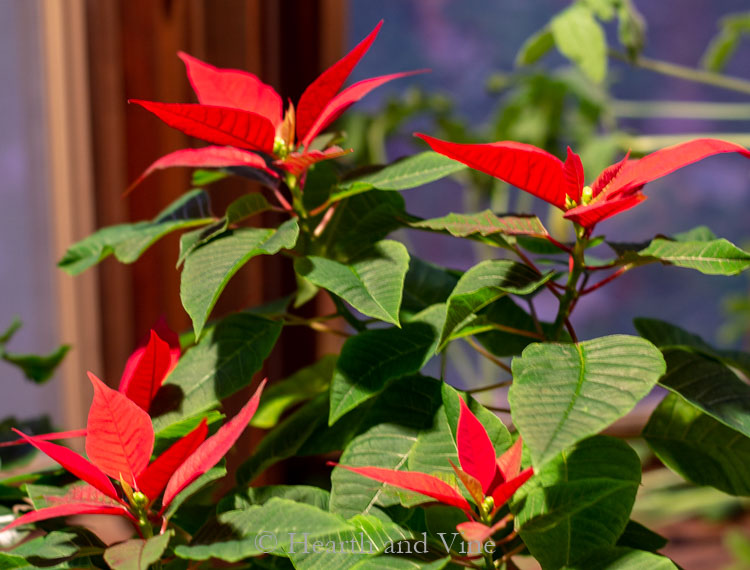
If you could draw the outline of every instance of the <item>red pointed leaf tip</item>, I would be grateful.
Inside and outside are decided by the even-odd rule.
[[[575,203],[579,203],[584,185],[584,172],[580,156],[567,147],[567,157],[564,166],[564,175],[566,195]]]
[[[168,125],[188,135],[219,145],[225,145],[271,153],[275,135],[275,128],[269,119],[256,113],[225,107],[196,104],[164,103],[134,99],[129,100],[154,114]]]
[[[355,66],[369,49],[376,37],[382,25],[382,19],[376,26],[373,31],[345,56],[326,70],[305,89],[298,103],[296,117],[296,124],[297,140],[304,140],[326,106],[341,88]]]
[[[175,351],[172,346],[158,334],[156,330],[152,329],[149,334],[149,340],[145,345],[137,349],[128,359],[120,382],[119,391],[145,411],[148,412],[151,402],[179,357],[179,348]]]
[[[172,475],[167,484],[163,499],[163,511],[169,505],[176,495],[196,479],[217,464],[231,448],[247,426],[257,409],[262,392],[268,379],[264,379],[261,383],[252,397],[236,416],[222,426],[214,435],[203,442],[177,469]]]
[[[448,460],[457,476],[464,486],[476,504],[479,505],[483,502],[485,496],[480,482],[475,478],[456,466],[453,462]]]
[[[11,522],[11,523],[0,529],[0,533],[25,524],[29,524],[53,518],[87,514],[102,514],[123,516],[131,521],[133,517],[125,508],[121,507],[104,506],[97,504],[63,504],[45,508],[27,513]]]
[[[469,474],[480,482],[485,495],[492,484],[496,469],[495,454],[494,447],[491,442],[484,427],[469,409],[463,399],[459,395],[460,409],[456,435],[456,442],[458,450],[458,457],[462,470]]]
[[[736,152],[750,159],[750,151],[742,146],[734,143],[717,139],[697,139],[658,150],[638,160],[628,162],[610,183],[603,193],[607,195],[623,193],[673,172],[683,167],[714,155],[723,153]]]
[[[87,455],[103,472],[115,479],[123,478],[128,484],[135,486],[136,478],[148,465],[153,450],[154,434],[151,419],[147,413],[123,394],[108,387],[90,372],[89,377],[94,388],[94,397],[88,416],[86,446]]]
[[[456,528],[466,542],[483,542],[490,538],[493,533],[493,527],[490,527],[482,523],[475,521],[468,521],[463,523],[458,524]]]
[[[29,436],[14,428],[13,430],[27,442],[35,447],[55,461],[72,474],[91,485],[109,497],[119,501],[119,497],[115,488],[102,470],[78,454],[67,448]]]
[[[329,148],[324,151],[314,150],[302,152],[295,152],[288,155],[286,159],[274,161],[274,164],[278,166],[282,169],[296,176],[298,176],[305,172],[309,167],[321,161],[333,159],[343,156],[352,152],[352,149],[345,150],[335,146]]]
[[[563,163],[556,157],[540,148],[527,144],[510,141],[480,144],[463,144],[444,141],[419,133],[414,135],[423,139],[436,152],[467,165],[472,168],[503,180],[564,210],[566,205],[566,184]]]
[[[437,477],[418,472],[402,471],[376,467],[355,467],[343,465],[337,466],[377,481],[428,496],[446,505],[458,507],[467,513],[471,513],[471,508],[468,502],[459,491]]]
[[[178,52],[178,56],[184,62],[189,80],[201,104],[214,106],[235,108],[256,113],[268,119],[275,127],[281,123],[283,104],[280,95],[270,86],[264,83],[255,75],[241,70],[217,68],[183,52]]]
[[[46,441],[82,437],[86,436],[86,429],[81,429],[79,430],[74,430],[44,434],[35,435],[34,438],[38,441]],[[18,440],[5,442],[0,443],[0,448],[20,445],[28,443],[24,438]]]
[[[393,80],[425,72],[428,70],[417,70],[415,71],[403,72],[367,79],[359,82],[349,87],[331,99],[325,107],[320,113],[315,122],[302,140],[302,144],[306,147],[310,145],[315,137],[337,118],[350,106],[358,101],[374,89],[384,84]]]
[[[137,478],[138,487],[152,502],[158,497],[175,471],[204,441],[208,432],[207,424],[205,417],[197,427],[172,445],[148,466]]]
[[[599,222],[633,207],[647,198],[639,193],[645,184],[707,157],[723,153],[736,152],[750,159],[750,151],[740,145],[717,139],[697,139],[665,148],[652,153],[639,160],[628,160],[628,155],[620,162],[605,169],[592,186],[592,199],[590,203],[567,210],[564,217],[590,229]]]
[[[503,483],[493,490],[491,494],[494,501],[494,507],[493,514],[503,506],[526,481],[533,476],[534,473],[533,468],[529,467],[523,471],[517,476]]]
[[[251,152],[224,146],[210,146],[202,148],[178,150],[161,157],[149,166],[131,185],[125,192],[125,196],[129,193],[141,182],[154,171],[174,167],[203,168],[217,168],[235,166],[244,166],[261,170],[274,178],[278,177],[277,173],[267,167],[265,161],[258,155]]]
[[[496,462],[498,471],[501,476],[503,481],[506,481],[517,476],[520,471],[523,444],[522,439],[519,437],[508,450],[498,457]]]
[[[563,217],[577,223],[585,228],[590,229],[600,222],[608,218],[623,212],[637,205],[648,197],[638,192],[624,198],[612,200],[606,200],[586,205],[579,206],[567,211]]]

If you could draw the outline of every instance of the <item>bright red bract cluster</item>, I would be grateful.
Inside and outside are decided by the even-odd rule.
[[[51,506],[27,513],[6,526],[3,530],[46,519],[77,514],[110,514],[122,516],[137,524],[146,512],[146,522],[159,522],[167,508],[181,491],[220,461],[245,429],[257,408],[265,381],[236,416],[226,423],[212,436],[207,438],[208,428],[205,418],[191,431],[151,461],[155,437],[151,418],[147,411],[168,374],[176,365],[180,352],[177,336],[163,322],[151,331],[148,341],[128,358],[118,391],[110,388],[93,374],[88,373],[95,392],[88,416],[85,445],[88,460],[69,449],[45,440],[71,436],[69,432],[33,437],[15,430],[24,440],[47,455],[87,485],[72,487],[65,496],[46,498]],[[163,493],[159,513],[151,513],[151,507]],[[144,497],[141,504],[133,500],[134,493],[139,493]],[[119,489],[111,480],[119,482]]]

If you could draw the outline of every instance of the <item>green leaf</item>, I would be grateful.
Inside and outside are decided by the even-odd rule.
[[[734,54],[741,41],[743,36],[750,34],[750,12],[731,14],[721,19],[719,24],[720,30],[718,34],[712,39],[701,60],[701,64],[708,70],[716,72],[721,72]]]
[[[405,203],[402,195],[392,192],[372,190],[349,198],[340,202],[320,238],[311,244],[313,248],[309,253],[339,260],[343,262],[354,258],[366,251],[389,234],[403,225],[402,218],[406,215],[404,211]]]
[[[466,323],[467,318],[494,301],[508,294],[524,295],[532,292],[541,286],[552,277],[553,273],[541,275],[526,265],[508,260],[485,260],[471,268],[460,278],[448,300],[445,323],[442,329],[439,345],[439,350],[449,341],[451,333]]]
[[[446,478],[454,477],[449,461],[457,462],[456,446],[447,419],[442,409],[439,390],[431,390],[422,402],[412,402],[414,417],[410,426],[399,423],[384,423],[376,425],[353,439],[341,456],[340,464],[350,466],[371,466],[439,474]],[[424,496],[403,491],[344,469],[336,468],[331,475],[331,489],[330,510],[347,517],[362,513],[384,516],[377,508],[401,504],[408,505],[434,501]]]
[[[750,376],[750,354],[741,351],[717,349],[705,342],[700,336],[693,334],[667,322],[655,319],[641,318],[635,318],[634,324],[639,334],[651,342],[663,351],[676,348],[682,350],[697,352],[720,360],[729,366],[737,368],[744,372],[747,376]]]
[[[283,413],[292,406],[309,399],[328,390],[336,365],[337,355],[325,355],[312,365],[304,368],[280,382],[273,384],[264,391],[263,397],[256,412],[251,421],[252,426],[267,429],[274,427],[278,422]]]
[[[304,185],[304,191],[302,195],[304,209],[309,212],[324,204],[328,199],[332,190],[338,182],[339,178],[337,165],[332,161],[323,161],[312,166],[307,172]]]
[[[70,345],[62,345],[55,351],[47,355],[19,354],[10,353],[0,350],[0,354],[3,360],[20,368],[28,379],[38,384],[42,384],[50,379],[70,348]]]
[[[490,209],[474,214],[451,213],[445,216],[411,223],[410,227],[440,231],[446,231],[456,237],[465,237],[475,235],[487,236],[495,234],[514,235],[524,234],[542,236],[546,236],[548,232],[537,216],[530,215],[526,216],[519,215],[498,217]]]
[[[695,269],[705,274],[714,275],[735,275],[750,267],[750,253],[743,251],[727,240],[721,239],[706,241],[673,241],[665,239],[656,238],[644,249],[637,253],[642,257],[653,257],[665,264],[669,264],[681,267]]]
[[[205,228],[183,234],[180,241],[180,253],[177,264],[178,268],[182,264],[185,258],[196,248],[229,229],[231,225],[241,222],[255,215],[269,210],[271,206],[264,196],[258,193],[251,193],[242,196],[231,203],[227,208],[223,217],[216,222]]]
[[[427,151],[397,161],[373,173],[341,182],[331,196],[331,201],[337,201],[349,196],[373,189],[392,191],[399,191],[418,187],[466,169],[465,165],[432,151]]]
[[[5,344],[9,342],[15,334],[22,326],[22,322],[17,316],[13,320],[7,329],[0,335],[0,344]]]
[[[391,323],[399,325],[399,311],[403,289],[403,282],[408,268],[409,254],[403,245],[395,241],[383,240],[366,252],[347,264],[317,256],[295,259],[295,270],[311,282],[336,294],[363,314]]]
[[[611,547],[594,550],[586,560],[576,564],[564,566],[561,570],[678,570],[678,566],[668,558],[651,552],[622,547]]]
[[[71,275],[76,275],[93,266],[112,254],[122,263],[131,263],[138,259],[151,245],[162,237],[174,231],[209,224],[216,220],[210,216],[210,205],[208,196],[203,190],[193,190],[180,198],[160,213],[154,220],[106,227],[72,245],[57,265]]]
[[[617,11],[618,17],[618,38],[620,43],[626,50],[629,56],[634,59],[641,53],[645,44],[646,28],[646,24],[644,19],[631,0],[621,0]]]
[[[326,490],[306,485],[271,485],[260,487],[249,487],[238,491],[231,495],[225,496],[220,502],[218,508],[220,513],[232,510],[239,510],[258,505],[263,505],[275,497],[287,499],[296,502],[308,504],[327,511],[329,506],[330,493]]]
[[[53,531],[43,536],[39,536],[24,542],[13,548],[12,554],[26,558],[31,567],[51,567],[57,564],[62,568],[73,567],[85,567],[83,557],[101,554],[104,550],[105,546],[95,534],[83,528],[72,528],[65,531]],[[69,566],[64,563],[73,560],[78,560]]]
[[[192,320],[196,338],[199,337],[211,312],[221,293],[233,275],[253,257],[264,254],[272,255],[284,248],[292,248],[296,242],[299,231],[296,219],[285,221],[278,229],[241,229],[229,232],[194,250],[186,257],[181,277],[180,294],[182,303]]]
[[[226,171],[218,169],[195,169],[192,174],[191,185],[195,187],[204,187],[222,179],[227,178],[230,174]]]
[[[24,558],[20,556],[16,555],[10,553],[0,552],[0,569],[5,570],[9,570],[15,568],[21,568],[30,566],[28,561]]]
[[[621,335],[613,335],[575,344],[539,343],[530,345],[512,363],[514,381],[509,391],[509,400],[513,420],[529,449],[534,466],[539,467],[559,454],[561,450],[599,432],[632,410],[636,403],[648,394],[665,370],[665,363],[659,350],[646,340],[636,337]]]
[[[336,568],[336,569],[359,568],[379,552],[388,552],[393,544],[412,538],[412,533],[389,521],[382,521],[372,516],[360,516],[352,517],[349,522],[352,528],[348,531],[332,533],[317,537],[318,545],[308,542],[308,548],[295,547],[293,552],[289,549],[288,554],[296,569],[300,570]],[[374,563],[374,567],[383,567]]]
[[[525,40],[516,56],[515,61],[515,66],[521,66],[533,64],[550,51],[555,45],[553,34],[549,27],[545,27],[534,34]]]
[[[237,478],[241,485],[247,485],[274,463],[292,456],[320,455],[343,449],[357,435],[376,425],[386,422],[420,428],[432,424],[432,407],[426,417],[425,402],[438,402],[441,382],[431,378],[418,375],[411,375],[394,380],[377,396],[368,400],[339,419],[333,426],[329,427],[327,419],[330,406],[328,394],[320,394],[293,412],[263,438],[251,457],[238,469]]]
[[[348,339],[342,349],[331,384],[329,425],[332,425],[347,412],[379,393],[390,381],[419,371],[433,355],[437,344],[438,330],[444,318],[445,305],[435,305],[418,314],[401,328],[395,328],[368,330]]]
[[[511,509],[516,515],[516,527],[529,550],[545,569],[559,568],[566,564],[574,564],[587,558],[596,548],[613,546],[627,525],[641,478],[641,465],[637,454],[623,441],[603,436],[594,436],[559,454],[538,471],[514,496]]]
[[[140,539],[132,539],[110,546],[104,553],[104,559],[113,570],[148,570],[151,565],[159,561],[173,535],[173,531],[169,531],[146,540]]]
[[[555,44],[561,53],[576,64],[587,77],[596,83],[601,83],[607,75],[607,47],[605,34],[600,24],[596,21],[588,8],[580,4],[575,4],[556,15],[552,20],[550,25]]]
[[[561,249],[547,239],[526,235],[519,235],[517,238],[517,244],[526,250],[532,253],[546,255],[555,255],[564,253]]]
[[[643,436],[663,463],[687,479],[699,485],[710,485],[732,495],[750,496],[750,438],[728,427],[705,414],[676,394],[669,394],[654,411],[643,431]]]
[[[216,522],[208,524],[196,534],[191,544],[176,546],[175,553],[182,558],[194,560],[205,560],[216,558],[230,562],[237,562],[246,558],[270,552],[279,555],[304,558],[305,552],[314,553],[313,544],[317,541],[327,541],[339,536],[345,541],[355,538],[368,526],[373,532],[366,535],[373,545],[373,552],[378,552],[390,541],[408,537],[408,533],[391,523],[382,523],[370,517],[364,517],[351,522],[335,514],[327,512],[313,506],[276,497],[263,505],[219,514]]]
[[[414,313],[421,311],[432,305],[446,302],[460,277],[456,273],[425,261],[412,255],[410,259],[409,266],[405,279],[402,306],[402,310]]]
[[[658,383],[676,393],[716,420],[750,438],[750,387],[722,363],[698,354],[677,350],[669,350],[664,353],[668,371]]]
[[[237,472],[237,480],[242,485],[247,485],[269,467],[277,462],[297,454],[301,448],[316,430],[327,425],[326,419],[329,406],[328,394],[322,393],[306,403],[279,423],[269,434],[265,435],[252,454],[240,467]]]
[[[156,434],[154,448],[154,454],[159,455],[163,452],[170,446],[197,427],[200,422],[205,419],[209,428],[226,417],[217,410],[211,410],[198,415],[189,417],[171,424]],[[154,408],[158,410],[158,404],[161,400],[161,396],[158,396]],[[166,389],[168,393],[172,389]]]
[[[153,402],[157,413],[162,411],[153,421],[157,437],[173,424],[218,407],[221,400],[248,385],[272,349],[281,331],[282,324],[249,314],[234,314],[220,321],[208,331],[198,344],[184,354],[165,382],[160,392],[168,396],[168,405],[174,406],[176,401],[177,408],[169,407],[165,410],[160,409],[160,396]]]
[[[596,17],[604,21],[609,21],[613,19],[615,14],[615,9],[619,4],[621,0],[583,0],[583,2],[591,11]]]
[[[368,558],[356,565],[356,570],[441,570],[447,567],[451,564],[451,559],[448,557],[430,561],[417,558],[411,558],[402,554],[394,554],[390,555],[384,554],[373,558]]]
[[[668,542],[666,538],[653,531],[636,521],[630,520],[622,534],[617,541],[616,546],[621,547],[627,547],[652,552],[656,552],[666,546]]]

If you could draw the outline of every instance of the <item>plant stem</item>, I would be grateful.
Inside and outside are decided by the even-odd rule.
[[[485,563],[485,568],[488,570],[495,570],[495,567],[492,553],[486,551],[483,543],[482,550]]]
[[[469,337],[465,337],[466,342],[480,354],[492,362],[499,367],[511,373],[511,368],[503,362],[491,354],[474,340],[473,338]]]
[[[614,58],[627,62],[636,67],[652,71],[666,75],[730,90],[750,95],[750,81],[739,78],[693,68],[659,60],[642,57],[632,59],[620,52],[610,49],[610,55]]]
[[[568,318],[566,318],[564,322],[565,326],[569,333],[573,342],[576,343],[578,342],[578,339],[572,324]]]
[[[535,328],[538,334],[543,337],[544,336],[544,332],[538,317],[532,297],[527,298],[527,303],[529,307],[530,314],[534,322]]]
[[[504,325],[497,323],[488,323],[488,326],[491,328],[499,331],[535,339],[538,340],[546,340],[544,334],[540,334],[538,333]]]
[[[516,254],[523,262],[540,275],[542,274],[529,257],[525,255],[521,249],[517,246],[513,246],[513,250]],[[555,290],[554,285],[552,281],[548,280],[545,285],[556,298],[560,299],[560,294]]]
[[[610,282],[614,280],[622,275],[632,267],[631,265],[625,265],[609,276],[601,281],[595,284],[590,287],[581,289],[579,294],[584,295],[588,294],[600,288]]]
[[[485,386],[471,389],[466,391],[468,394],[472,394],[487,391],[496,389],[508,386],[512,383],[512,379],[504,381]]]
[[[583,228],[577,227],[577,240],[571,255],[570,271],[566,285],[564,294],[560,297],[558,313],[553,327],[552,340],[558,340],[563,328],[566,324],[572,308],[579,294],[577,286],[579,278],[583,272],[584,262],[584,254],[586,242]]]

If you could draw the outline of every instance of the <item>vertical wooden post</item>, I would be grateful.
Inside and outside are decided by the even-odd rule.
[[[42,0],[40,11],[46,81],[45,90],[49,144],[49,199],[52,206],[52,247],[56,259],[60,259],[68,246],[91,233],[95,228],[90,136],[87,53],[84,2],[80,0]],[[98,290],[95,273],[91,271],[75,280],[61,273],[57,274],[57,302],[60,337],[74,346],[62,366],[64,421],[66,429],[79,428],[85,421],[91,390],[85,375],[86,369],[101,373],[99,350]]]

